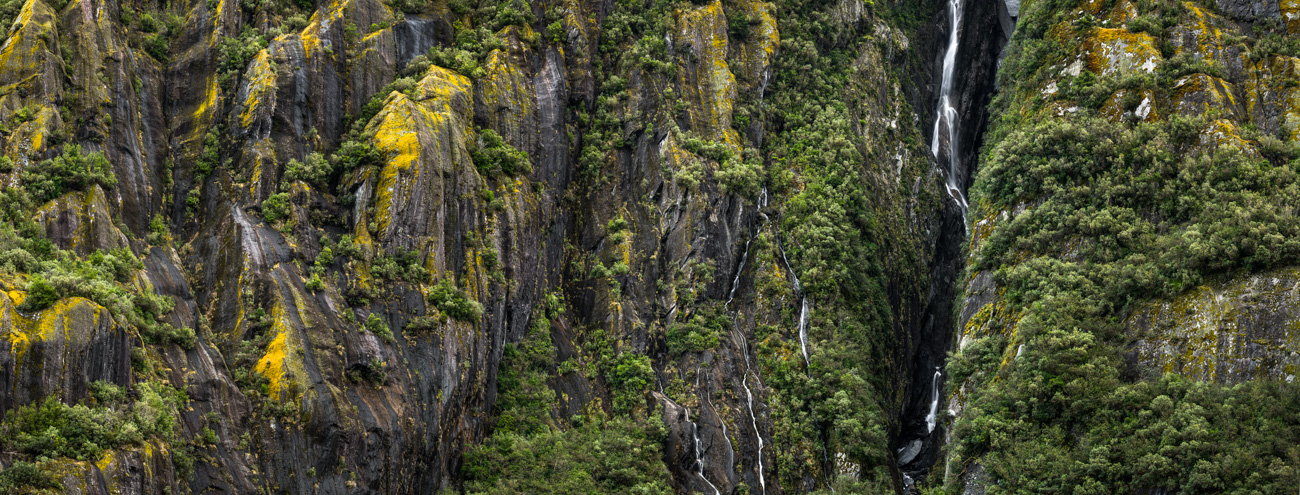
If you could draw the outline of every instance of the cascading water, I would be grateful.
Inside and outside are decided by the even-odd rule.
[[[941,140],[940,142],[941,130],[945,130],[948,138],[948,170],[947,187],[949,195],[960,205],[964,216],[968,207],[960,181],[961,158],[958,143],[958,113],[952,101],[953,82],[963,11],[963,0],[948,0],[948,11],[950,23],[949,40],[943,61],[940,94],[931,147],[932,152],[936,159],[940,158]]]
[[[940,370],[937,366],[933,375],[932,386],[932,398],[929,412],[925,418],[927,426],[927,434],[932,433],[936,425],[937,419],[937,411],[940,398],[939,389],[939,381],[942,375]]]
[[[704,476],[705,463],[703,457],[703,448],[698,433],[698,423],[689,421],[690,412],[688,408],[686,409],[687,419],[691,424],[695,450],[695,465],[697,475],[714,491],[715,495],[720,495],[720,491]],[[699,389],[701,372],[701,368],[697,367],[696,382],[696,388]]]
[[[715,495],[720,495],[720,491],[704,476],[704,465],[702,443],[698,434],[698,423],[689,420],[690,414],[689,408],[685,408],[686,413],[688,420],[692,427],[692,432],[694,444],[695,465],[696,473],[702,481],[708,485],[713,490]]]
[[[742,380],[742,388],[746,391],[747,403],[747,408],[758,445],[757,454],[757,472],[762,494],[766,494],[763,460],[764,441],[758,427],[753,408],[753,394],[747,383],[751,370],[748,342],[743,333],[739,331],[737,324],[733,324],[733,329],[741,344],[741,349],[745,359],[746,368]],[[745,250],[733,281],[729,294],[728,302],[723,307],[727,308],[734,298],[747,258],[750,244],[761,228],[761,225],[745,243]],[[768,216],[760,211],[767,205],[767,190],[764,186],[758,200],[759,213],[765,225],[768,221]],[[723,425],[725,437],[725,421]]]
[[[810,365],[809,357],[807,349],[807,340],[806,331],[809,303],[807,295],[803,291],[800,282],[791,265],[786,257],[784,249],[778,242],[778,246],[787,269],[790,273],[796,290],[800,295],[801,299],[800,306],[800,313],[798,325],[798,332],[800,340],[802,354],[805,360],[806,366]]]
[[[741,260],[736,272],[729,294],[728,300],[724,304],[724,310],[728,310],[730,304],[734,298],[737,288],[747,260],[749,246],[752,241],[752,237],[746,241]]]
[[[764,469],[762,457],[764,447],[764,443],[760,432],[757,425],[756,417],[753,410],[753,395],[750,389],[747,385],[747,380],[750,372],[750,368],[747,349],[746,350],[746,369],[744,377],[742,379],[742,384],[747,396],[747,405],[752,424],[758,444],[757,457],[757,463],[758,477],[763,495],[766,495],[766,489],[764,475]]]

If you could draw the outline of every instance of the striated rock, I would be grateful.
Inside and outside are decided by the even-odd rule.
[[[84,257],[97,250],[131,248],[128,239],[114,224],[109,210],[110,206],[104,191],[96,184],[90,191],[69,193],[48,203],[37,211],[36,222],[45,228],[46,236],[62,249],[73,251]]]
[[[24,315],[16,309],[26,294],[12,291],[0,300],[0,343],[7,352],[0,355],[0,410],[8,410],[16,406],[40,400],[52,395],[69,404],[88,398],[88,383],[101,380],[124,386],[129,385],[132,377],[130,354],[131,343],[125,330],[117,326],[105,308],[83,298],[72,298],[61,300],[53,306],[34,315]]]
[[[1229,280],[1192,289],[1171,300],[1154,302],[1136,310],[1125,322],[1135,341],[1132,351],[1143,365],[1156,372],[1175,373],[1192,378],[1223,383],[1238,383],[1250,380],[1294,380],[1300,367],[1300,310],[1294,303],[1300,296],[1300,269],[1288,268]]]

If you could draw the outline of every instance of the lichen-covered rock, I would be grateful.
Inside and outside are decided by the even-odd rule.
[[[1300,370],[1300,310],[1294,303],[1300,296],[1300,269],[1290,268],[1238,278],[1194,288],[1171,300],[1154,302],[1136,310],[1126,323],[1136,340],[1133,351],[1143,364],[1158,372],[1175,373],[1192,378],[1227,383],[1238,383],[1249,380],[1279,380],[1292,381]]]
[[[130,343],[126,330],[116,324],[105,308],[83,298],[72,298],[61,300],[51,307],[33,315],[25,315],[17,309],[23,293],[0,298],[0,344],[7,351],[0,354],[0,410],[5,410],[52,396],[70,404],[87,398],[89,382],[101,380],[124,386],[130,384],[131,376]]]
[[[109,209],[110,205],[103,190],[97,185],[87,191],[69,193],[48,203],[37,211],[36,221],[44,227],[47,237],[61,248],[73,251],[84,257],[94,251],[126,248],[130,246],[128,239],[115,225]]]

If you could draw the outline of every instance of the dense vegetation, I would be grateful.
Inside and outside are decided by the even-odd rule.
[[[538,311],[524,341],[505,345],[500,369],[495,427],[492,435],[465,455],[464,471],[467,493],[609,493],[672,494],[670,479],[661,452],[666,431],[657,414],[636,418],[618,414],[611,416],[598,406],[590,407],[588,413],[570,418],[558,418],[555,413],[556,395],[548,383],[556,374],[556,351],[551,340],[550,320],[563,312],[563,301],[554,295],[547,297],[546,307]],[[646,385],[633,385],[634,392]]]
[[[1129,338],[1123,318],[1151,298],[1173,296],[1215,278],[1300,262],[1300,223],[1291,209],[1300,199],[1300,152],[1244,124],[1239,140],[1213,137],[1226,115],[1214,110],[1201,117],[1166,116],[1155,122],[1100,117],[1098,110],[1112,93],[1126,88],[1166,93],[1183,73],[1216,72],[1217,67],[1182,56],[1165,58],[1154,77],[1098,77],[1088,72],[1063,80],[1060,94],[1045,96],[1037,89],[1052,77],[1048,69],[1072,51],[1059,40],[1083,37],[1089,25],[1067,19],[1076,1],[1036,1],[1027,9],[1000,76],[1016,89],[1002,93],[994,103],[996,121],[973,192],[982,216],[1023,205],[1025,210],[999,222],[975,256],[974,269],[993,272],[1015,326],[1014,343],[996,332],[971,343],[950,362],[949,370],[976,391],[954,428],[958,460],[980,462],[997,479],[989,493],[1121,493],[1169,490],[1184,493],[1281,493],[1293,490],[1297,480],[1300,385],[1267,381],[1228,386],[1159,375],[1124,361]],[[1168,56],[1169,28],[1189,15],[1181,2],[1138,2],[1141,15],[1127,27],[1154,35]],[[1053,101],[1080,103],[1078,113],[1063,116],[1034,110]]]

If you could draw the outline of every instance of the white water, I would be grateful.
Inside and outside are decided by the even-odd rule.
[[[802,290],[801,284],[791,265],[786,257],[784,249],[778,243],[782,257],[787,269],[790,273],[796,290],[800,295],[801,299],[800,305],[801,307],[798,328],[802,354],[805,360],[806,366],[810,365],[809,357],[807,349],[807,339],[806,332],[809,300]]]
[[[802,353],[807,367],[810,363],[807,348],[807,338],[806,334],[808,305],[808,299],[805,294],[801,299],[801,308],[798,326],[798,330],[800,339]]]
[[[742,257],[731,286],[728,299],[724,305],[724,310],[729,310],[729,305],[734,298],[740,278],[746,264],[749,246],[752,241],[752,237],[746,241]]]
[[[688,420],[692,427],[692,432],[694,443],[695,465],[697,475],[714,491],[715,495],[720,495],[720,491],[704,476],[704,461],[702,455],[702,448],[701,441],[698,434],[698,426],[696,422],[689,421],[690,413],[689,408],[685,408]]]
[[[963,0],[949,0],[948,9],[950,24],[949,42],[945,54],[942,69],[942,78],[939,102],[936,116],[931,148],[936,160],[940,153],[940,128],[947,131],[949,156],[947,187],[949,195],[958,202],[965,218],[967,203],[959,182],[961,162],[958,143],[958,113],[952,102],[951,98],[960,30],[963,13]]]
[[[751,425],[758,443],[757,456],[757,473],[762,495],[766,495],[765,477],[763,461],[763,450],[765,445],[757,425],[756,416],[753,409],[754,398],[751,390],[746,383],[751,371],[748,342],[743,333],[739,331],[738,320],[733,326],[733,330],[739,339],[745,360],[746,368],[742,380],[742,388],[746,391],[747,403],[747,409],[751,419]],[[729,304],[733,299],[746,262],[750,244],[761,228],[761,225],[746,242],[743,255],[730,291],[728,300],[723,309],[729,310]],[[768,194],[765,185],[758,199],[759,214],[764,224],[768,223],[768,216],[761,211],[768,203]],[[725,438],[725,420],[723,426]]]
[[[932,400],[928,415],[926,416],[927,430],[927,434],[933,432],[937,421],[937,410],[940,398],[939,393],[938,382],[942,375],[941,371],[936,366],[936,370],[933,376],[932,383]]]

